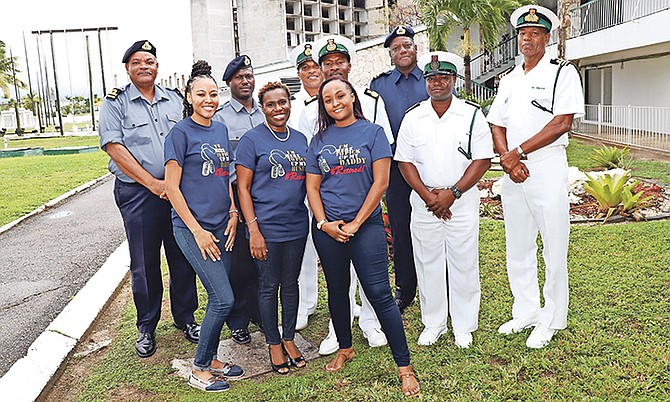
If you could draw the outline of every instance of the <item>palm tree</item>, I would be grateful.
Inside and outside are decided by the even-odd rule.
[[[2,91],[4,98],[9,98],[10,94],[10,86],[14,86],[14,77],[12,73],[12,64],[10,59],[7,55],[6,46],[4,42],[0,40],[0,91]],[[27,88],[25,84],[17,78],[16,83],[19,88],[23,89]],[[14,63],[16,67],[17,59],[18,58],[14,57]],[[16,73],[20,72],[17,68]]]
[[[446,50],[446,42],[454,27],[461,27],[464,33],[463,37],[462,48],[465,69],[464,74],[465,78],[466,94],[470,95],[472,91],[470,64],[473,50],[471,39],[471,29],[475,24],[479,25],[482,35],[480,39],[482,47],[492,50],[498,42],[501,33],[505,27],[508,16],[517,8],[524,4],[529,4],[531,0],[418,0],[423,19],[426,25],[431,48],[437,50]]]

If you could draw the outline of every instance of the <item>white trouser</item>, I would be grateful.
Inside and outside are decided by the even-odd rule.
[[[452,327],[455,332],[471,332],[477,330],[480,299],[480,288],[478,264],[479,206],[479,192],[475,187],[462,195],[451,208],[452,216],[451,220],[442,220],[435,217],[432,213],[427,211],[424,201],[413,191],[410,197],[412,207],[411,220],[411,231],[418,285],[422,321],[426,328],[446,328],[448,316],[451,315]]]
[[[511,316],[516,319],[538,319],[541,324],[553,329],[563,329],[567,326],[568,293],[567,254],[570,228],[569,223],[569,203],[567,185],[568,166],[564,147],[554,147],[533,152],[525,163],[531,174],[525,182],[518,184],[511,181],[506,174],[503,180],[502,199],[504,215],[507,256],[507,270],[511,289],[514,299]],[[543,256],[546,268],[545,283],[543,289],[544,305],[541,309],[537,271],[537,240],[538,230],[541,236],[543,247]]]
[[[310,225],[310,233],[308,234],[300,272],[298,279],[299,299],[298,316],[305,315],[309,316],[316,310],[318,298],[318,272],[317,253],[314,246],[311,234],[311,223]]]

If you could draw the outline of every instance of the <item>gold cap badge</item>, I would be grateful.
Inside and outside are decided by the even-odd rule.
[[[311,56],[312,54],[312,45],[310,44],[306,44],[305,47],[304,52],[303,52],[305,56]]]
[[[245,56],[244,60],[244,64],[247,66],[251,65],[251,62],[249,58]]]
[[[398,26],[397,31],[396,29],[396,34],[399,35],[404,35],[406,32],[405,28],[402,26]]]
[[[147,41],[145,41],[141,48],[144,50],[148,51],[152,49],[152,48],[151,44]]]
[[[337,49],[337,45],[335,44],[334,39],[328,39],[327,43],[326,50],[330,52],[331,51],[333,51]]]
[[[440,63],[438,59],[438,55],[432,55],[431,58],[430,66],[431,70],[438,70],[440,66]]]
[[[524,21],[527,22],[535,23],[539,21],[539,17],[536,14],[536,9],[531,8],[529,11],[529,15],[528,13],[524,18]]]

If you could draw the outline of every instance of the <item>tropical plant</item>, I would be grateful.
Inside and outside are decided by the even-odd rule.
[[[643,192],[641,191],[635,194],[632,193],[632,189],[640,183],[639,179],[627,185],[631,178],[631,173],[627,171],[623,174],[606,174],[594,178],[586,173],[588,179],[584,185],[585,191],[595,198],[600,207],[600,213],[598,217],[604,217],[604,223],[615,213],[626,216],[632,216],[639,219],[635,212],[647,205],[652,196],[642,198]]]
[[[6,46],[4,42],[0,40],[0,91],[2,91],[4,98],[9,98],[10,94],[10,86],[14,86],[14,76],[12,70],[12,59],[7,55]],[[23,89],[27,88],[25,84],[17,78],[16,83],[19,88]],[[17,67],[18,62],[16,57],[13,57],[14,69],[17,74],[20,72]]]
[[[630,151],[629,147],[619,148],[612,146],[603,145],[602,147],[595,149],[589,157],[589,159],[596,163],[598,167],[601,167],[606,169],[619,168],[626,170],[630,170],[633,167],[634,159],[629,155]]]
[[[42,101],[40,97],[37,94],[33,93],[31,97],[31,94],[27,94],[23,96],[21,102],[24,108],[33,112],[37,113],[37,109],[39,105]]]
[[[400,0],[390,5],[388,8],[382,9],[382,20],[375,21],[384,25],[388,25],[391,29],[399,25],[412,26],[423,24],[420,12],[418,6],[414,0]]]
[[[427,28],[431,49],[438,50],[446,50],[447,39],[455,27],[461,27],[463,31],[463,39],[459,47],[462,52],[465,68],[464,72],[466,93],[470,95],[472,91],[470,63],[474,49],[471,39],[471,29],[478,25],[481,33],[480,46],[491,51],[499,41],[500,35],[506,25],[508,16],[517,8],[524,4],[530,3],[530,0],[417,0],[422,16]]]

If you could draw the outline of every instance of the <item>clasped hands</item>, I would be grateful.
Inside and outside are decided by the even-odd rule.
[[[429,192],[433,196],[427,200],[424,199],[426,205],[426,209],[439,219],[446,220],[451,219],[452,215],[450,208],[453,205],[455,198],[451,190],[445,189],[434,189]]]
[[[508,174],[511,180],[516,183],[521,183],[525,181],[530,175],[529,169],[521,160],[521,156],[515,148],[513,150],[506,152],[500,156],[500,164],[504,172]]]
[[[327,222],[322,225],[321,229],[327,234],[337,241],[343,243],[348,242],[360,228],[360,224],[353,221],[347,223],[342,220]]]

